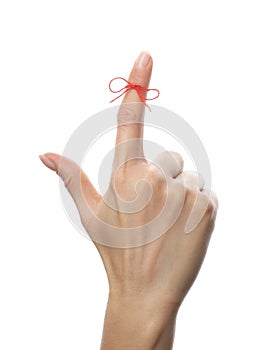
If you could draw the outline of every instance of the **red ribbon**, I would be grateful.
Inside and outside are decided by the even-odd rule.
[[[133,89],[135,89],[140,99],[150,111],[151,111],[150,107],[147,105],[145,101],[148,100],[153,100],[157,98],[158,98],[160,93],[158,89],[152,89],[146,88],[138,84],[134,84],[121,77],[115,77],[117,78],[113,78],[109,83],[109,90],[113,93],[117,93],[121,92],[121,94],[112,100],[111,99],[110,103],[113,102],[122,96],[130,90]],[[113,81],[117,80],[120,79],[127,83],[127,85],[122,88],[121,89],[116,91],[114,90],[112,90],[111,85]],[[144,92],[154,91],[158,94],[156,96],[152,98],[148,98],[144,96]]]

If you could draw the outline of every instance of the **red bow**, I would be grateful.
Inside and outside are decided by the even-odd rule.
[[[138,84],[133,84],[125,79],[121,77],[116,77],[111,80],[109,84],[109,90],[114,93],[117,93],[122,92],[121,94],[112,100],[111,99],[110,103],[113,102],[132,89],[135,89],[140,99],[150,111],[151,111],[150,107],[147,105],[145,101],[148,100],[153,100],[157,98],[158,98],[160,93],[158,89],[149,89],[142,86]],[[122,88],[121,89],[116,91],[112,90],[111,85],[114,80],[117,80],[120,79],[126,82],[128,84]],[[144,96],[144,92],[148,92],[149,91],[154,91],[158,94],[156,96],[152,98],[148,98]]]

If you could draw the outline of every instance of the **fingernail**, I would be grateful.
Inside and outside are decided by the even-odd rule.
[[[150,61],[151,57],[149,53],[145,51],[143,51],[139,56],[136,61],[136,65],[140,68],[143,68],[147,66]]]
[[[39,155],[40,160],[42,161],[44,165],[48,167],[50,169],[54,171],[56,171],[56,164],[50,159],[45,155]]]

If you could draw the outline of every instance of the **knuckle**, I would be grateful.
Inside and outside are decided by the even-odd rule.
[[[165,176],[163,172],[155,166],[154,165],[150,165],[148,170],[147,177],[146,175],[147,180],[151,182],[151,183],[155,183],[161,185],[164,183],[165,183]]]
[[[199,177],[199,173],[195,171],[189,170],[191,171],[187,171],[184,173],[185,179],[185,181],[190,184],[197,184],[198,182]]]
[[[118,115],[118,123],[123,124],[129,124],[135,122],[140,122],[141,120],[134,109],[124,105],[122,105],[119,110]]]
[[[181,154],[175,151],[169,151],[168,153],[177,161],[183,163],[183,158],[182,158]]]
[[[209,216],[213,214],[215,207],[214,209],[214,205],[212,201],[210,199],[207,203],[206,210],[206,214],[210,215]]]
[[[198,203],[200,208],[203,208],[200,210],[204,210],[206,216],[210,217],[213,213],[215,208],[214,207],[214,203],[211,198],[212,197],[207,196],[206,194],[202,192],[198,192]]]
[[[64,180],[64,184],[65,186],[68,190],[72,188],[73,184],[73,177],[70,175],[68,175]]]
[[[218,201],[216,196],[214,192],[212,191],[205,191],[203,194],[204,199],[207,201],[207,208],[206,213],[212,215],[217,211],[218,205]]]
[[[194,201],[196,199],[197,193],[197,189],[195,187],[187,186],[186,187],[186,198],[191,201]]]

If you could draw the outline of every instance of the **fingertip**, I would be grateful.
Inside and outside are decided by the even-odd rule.
[[[39,155],[39,157],[40,159],[45,166],[54,171],[57,171],[57,165],[50,155],[52,154],[50,153],[45,153],[47,154]]]
[[[138,68],[143,69],[149,67],[153,62],[152,57],[149,52],[145,51],[142,51],[138,57],[135,62],[135,66]]]

